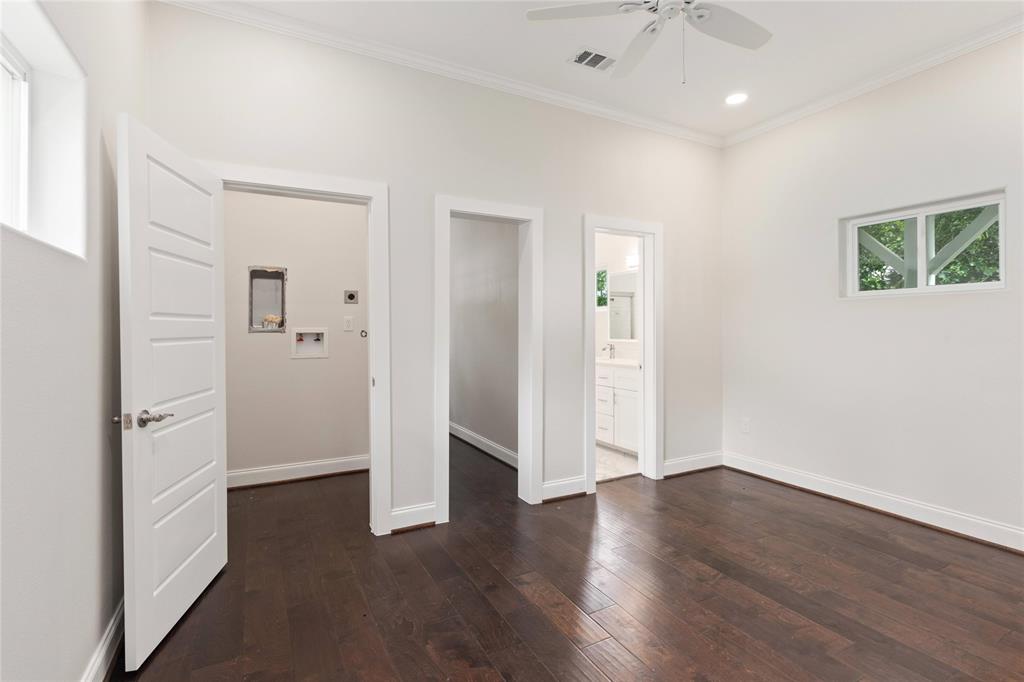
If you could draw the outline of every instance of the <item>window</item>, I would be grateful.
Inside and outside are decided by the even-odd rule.
[[[608,274],[607,270],[603,269],[596,272],[596,297],[597,307],[599,308],[608,306]]]
[[[85,256],[86,238],[86,81],[83,69],[38,1],[30,0],[24,2],[4,3],[2,30],[0,34],[0,224],[77,256]]]
[[[980,196],[964,200],[922,206],[902,212],[846,221],[845,243],[847,272],[846,295],[851,296],[874,295],[889,293],[920,293],[997,288],[1002,286],[1004,269],[1003,248],[1005,230],[1001,226],[1004,209],[1004,199],[1001,194]]]
[[[24,59],[7,39],[0,34],[0,116],[0,189],[0,223],[22,230],[27,228],[28,124],[28,68]]]

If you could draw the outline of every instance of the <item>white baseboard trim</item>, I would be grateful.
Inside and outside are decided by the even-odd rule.
[[[663,477],[672,476],[696,470],[719,466],[721,466],[723,461],[723,456],[721,452],[709,452],[686,456],[665,460],[663,467]]]
[[[542,500],[547,500],[582,493],[586,493],[586,481],[584,475],[580,475],[546,482],[543,483],[542,492]]]
[[[124,603],[122,599],[119,603],[107,626],[103,635],[81,677],[81,682],[105,682],[115,661],[118,649],[123,636],[123,611]]]
[[[369,469],[369,455],[356,455],[351,456],[286,464],[227,471],[227,488],[270,483],[330,474]]]
[[[436,507],[435,503],[431,502],[422,504],[403,507],[393,509],[390,515],[391,519],[390,530],[401,529],[428,523],[436,522]]]
[[[518,469],[518,462],[517,453],[485,437],[455,423],[449,422],[449,433],[470,444],[511,467]]]
[[[726,466],[860,504],[934,526],[1018,550],[1024,550],[1024,528],[896,495],[731,452],[724,452],[722,460]]]

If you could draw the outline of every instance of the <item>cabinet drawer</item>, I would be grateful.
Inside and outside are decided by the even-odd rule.
[[[622,389],[635,391],[639,391],[641,387],[641,373],[639,369],[628,367],[614,367],[613,386],[617,389]]]
[[[596,382],[597,386],[602,386],[613,387],[613,367],[604,365],[596,365]]]
[[[614,433],[613,428],[614,422],[614,418],[609,415],[598,413],[596,421],[596,439],[605,443],[614,444]]]
[[[596,411],[598,414],[613,415],[613,389],[606,386],[596,386]]]

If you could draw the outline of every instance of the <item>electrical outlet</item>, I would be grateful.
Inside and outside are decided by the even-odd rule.
[[[751,419],[748,417],[743,417],[740,421],[740,429],[741,433],[748,434],[751,432]]]

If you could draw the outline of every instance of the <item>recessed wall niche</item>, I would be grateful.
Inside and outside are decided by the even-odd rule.
[[[286,317],[285,298],[287,278],[287,268],[267,266],[249,266],[249,333],[284,333],[286,329]]]

